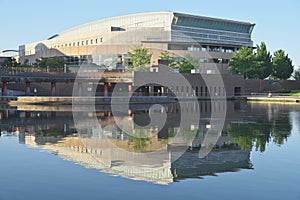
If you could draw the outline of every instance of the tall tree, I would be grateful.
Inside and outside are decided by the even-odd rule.
[[[238,52],[234,52],[232,57],[229,63],[229,65],[228,69],[234,74],[240,74],[244,76],[244,78],[253,78],[254,76],[251,68],[255,65],[255,56],[254,56],[252,48],[246,47],[241,47]]]
[[[1,63],[2,67],[2,71],[12,71],[13,67],[17,67],[19,64],[16,59],[12,57],[9,57],[7,58]]]
[[[170,57],[169,52],[165,50],[166,51],[161,52],[160,59],[165,60],[167,60],[169,63],[169,67],[173,69],[179,69],[178,63],[174,58]]]
[[[264,79],[270,76],[270,75],[272,71],[272,56],[270,52],[268,51],[267,50],[266,44],[263,42],[262,41],[260,45],[257,45],[255,56],[255,63],[252,67],[251,70],[253,73],[253,78]]]
[[[272,60],[273,66],[272,72],[271,75],[274,79],[288,79],[291,75],[293,72],[294,65],[293,67],[292,62],[292,61],[288,56],[288,54],[285,54],[284,50],[281,49],[274,52],[274,56]]]
[[[149,69],[150,62],[152,55],[153,54],[149,53],[148,49],[144,48],[140,46],[136,46],[134,50],[132,52],[128,52],[128,54],[133,65],[128,67],[127,69],[130,71],[149,71],[150,67]]]
[[[295,78],[296,80],[300,80],[300,65],[297,70],[295,72]]]

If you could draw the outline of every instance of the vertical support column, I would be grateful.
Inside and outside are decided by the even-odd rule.
[[[82,96],[82,83],[80,82],[78,82],[78,96]]]
[[[150,96],[154,96],[154,85],[149,85],[149,92]]]
[[[148,92],[149,96],[152,96],[151,91],[151,85],[149,85],[148,88]]]
[[[166,96],[166,88],[163,86],[161,86],[161,96]]]
[[[104,83],[104,97],[107,97],[108,95],[108,83]]]
[[[2,86],[1,90],[2,92],[2,96],[7,96],[7,82],[6,81],[2,81]]]
[[[26,96],[30,96],[30,82],[26,82],[25,85],[25,94]]]
[[[51,82],[51,96],[56,96],[56,83],[55,82]]]
[[[131,82],[128,86],[128,95],[131,96],[132,96],[133,89],[132,86]]]

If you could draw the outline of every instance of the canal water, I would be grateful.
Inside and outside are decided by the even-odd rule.
[[[34,106],[2,107],[0,117],[1,136],[0,141],[0,200],[35,199],[180,199],[188,198],[205,199],[300,199],[300,158],[299,154],[300,144],[300,106],[292,104],[254,103],[240,101],[218,102],[203,101],[195,110],[194,105],[165,104],[153,111],[146,105],[132,105],[127,113],[114,114],[109,106],[96,106],[94,111],[83,108],[80,114],[81,123],[75,122],[71,106]],[[205,142],[213,126],[213,112],[227,112],[223,127],[207,155],[201,156],[199,152],[209,146]],[[143,128],[150,121],[149,112],[166,113],[167,120],[162,128],[154,126]],[[196,125],[194,119],[184,125],[180,123],[182,112],[186,112],[195,119],[200,112],[200,119]],[[132,129],[130,133],[117,123],[121,120]],[[98,125],[90,123],[96,118]]]

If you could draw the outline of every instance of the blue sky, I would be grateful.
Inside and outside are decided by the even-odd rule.
[[[262,41],[266,42],[269,49],[272,52],[278,49],[284,49],[292,59],[293,63],[296,67],[300,66],[300,22],[300,0],[292,0],[278,1],[258,0],[245,1],[237,0],[138,0],[108,0],[104,1],[98,0],[86,0],[82,1],[60,0],[43,1],[39,0],[0,0],[1,25],[0,34],[0,51],[6,49],[17,49],[19,45],[45,39],[57,33],[69,28],[85,23],[109,17],[135,13],[154,11],[173,11],[199,15],[245,21],[257,24],[253,32],[253,40],[255,45]]]

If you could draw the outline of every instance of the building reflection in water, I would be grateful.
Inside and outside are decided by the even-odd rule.
[[[94,114],[89,111],[82,111],[85,125],[78,134],[73,121],[71,108],[67,106],[58,108],[52,108],[61,111],[44,111],[53,109],[49,107],[40,107],[24,108],[20,107],[16,109],[8,108],[2,110],[0,117],[1,129],[2,133],[19,131],[20,143],[24,143],[32,147],[47,149],[65,159],[79,164],[89,168],[95,168],[105,172],[137,180],[143,180],[163,184],[187,178],[197,178],[207,175],[215,175],[215,173],[237,171],[241,169],[251,169],[250,152],[254,145],[257,150],[264,151],[267,143],[271,141],[281,145],[288,138],[291,128],[288,117],[283,114],[279,114],[280,106],[269,107],[259,104],[251,104],[244,102],[233,102],[218,101],[214,102],[204,101],[199,103],[200,119],[200,123],[196,124],[192,121],[179,130],[184,133],[180,139],[174,137],[180,122],[180,112],[187,112],[192,116],[196,106],[186,103],[184,109],[180,109],[178,104],[166,104],[163,112],[166,112],[168,120],[162,129],[158,132],[157,127],[150,127],[146,129],[134,129],[133,134],[128,135],[116,125],[109,106],[97,107],[96,115],[101,126],[96,127],[89,124],[89,120]],[[207,132],[210,126],[212,108],[221,112],[227,106],[227,116],[222,133],[212,151],[203,159],[199,158],[199,150]],[[118,116],[129,122],[134,121],[138,124],[146,124],[149,119],[149,107],[145,105],[131,107],[127,115]],[[194,129],[198,130],[196,135],[188,135]]]

